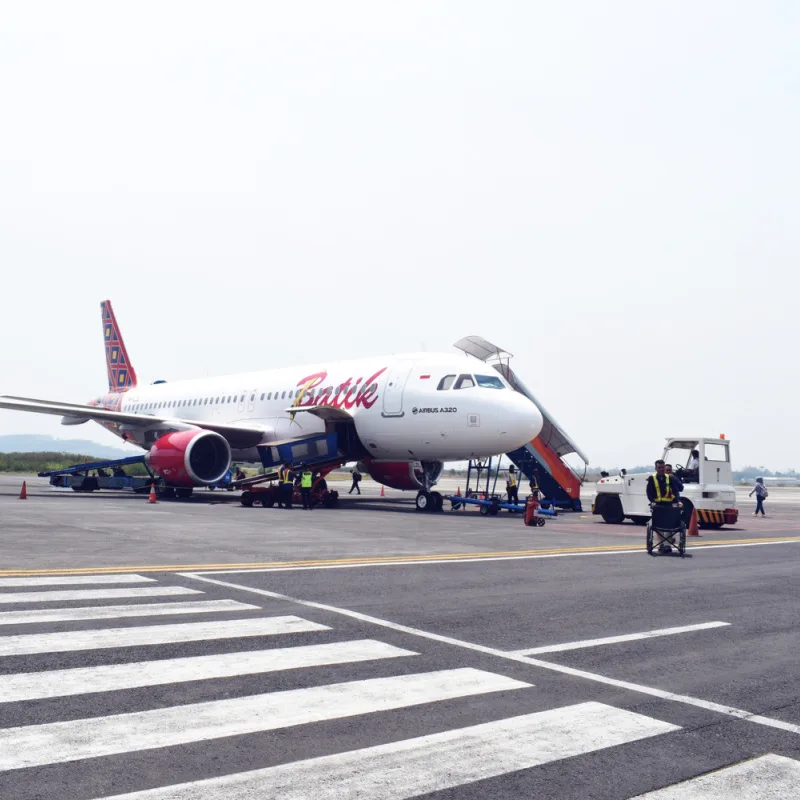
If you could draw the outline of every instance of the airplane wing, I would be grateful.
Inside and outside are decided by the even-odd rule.
[[[194,420],[186,420],[175,417],[138,414],[108,410],[98,407],[10,396],[0,396],[0,409],[6,409],[56,415],[83,421],[88,420],[104,421],[133,426],[144,426],[155,423],[178,423],[186,427],[210,430],[222,435],[234,449],[244,449],[260,444],[269,431],[261,427],[219,423]]]

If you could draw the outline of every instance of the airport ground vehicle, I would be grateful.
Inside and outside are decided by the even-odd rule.
[[[662,456],[665,462],[672,464],[676,472],[687,467],[693,450],[699,451],[699,471],[695,480],[683,480],[684,489],[681,495],[684,524],[689,525],[693,509],[697,510],[698,525],[702,528],[717,529],[725,525],[735,524],[738,520],[730,459],[730,441],[724,438],[681,437],[668,439]],[[652,514],[646,493],[647,479],[650,473],[627,474],[623,471],[620,475],[604,477],[597,482],[592,512],[601,516],[607,524],[620,524],[627,518],[640,525],[646,525]]]
[[[241,498],[242,505],[246,507],[252,507],[255,502],[259,502],[263,508],[270,508],[279,502],[280,492],[280,485],[272,483],[268,485],[259,485],[251,486],[243,491]],[[322,487],[316,485],[312,488],[311,495],[312,505],[327,508],[335,508],[338,504],[339,493],[335,490],[328,490],[323,483]],[[302,500],[301,491],[296,485],[293,489],[293,505],[302,506]]]

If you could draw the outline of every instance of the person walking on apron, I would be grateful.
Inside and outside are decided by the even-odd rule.
[[[756,509],[753,516],[758,516],[760,511],[761,517],[765,516],[763,501],[768,497],[768,491],[765,486],[763,477],[757,477],[754,488],[748,496],[752,496],[755,492],[756,498]]]

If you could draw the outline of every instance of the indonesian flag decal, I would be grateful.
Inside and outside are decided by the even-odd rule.
[[[427,375],[420,375],[420,380],[426,380],[431,378],[430,374],[425,374]]]

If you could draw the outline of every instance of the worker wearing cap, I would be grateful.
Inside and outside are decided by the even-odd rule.
[[[313,483],[313,474],[310,468],[306,466],[302,471],[300,476],[301,484],[301,496],[304,510],[313,510],[311,494]]]
[[[515,467],[511,465],[508,470],[507,485],[507,496],[509,504],[518,504],[518,487]]]
[[[279,471],[280,493],[280,499],[279,506],[283,505],[287,510],[292,508],[294,476],[290,464],[286,460]]]

